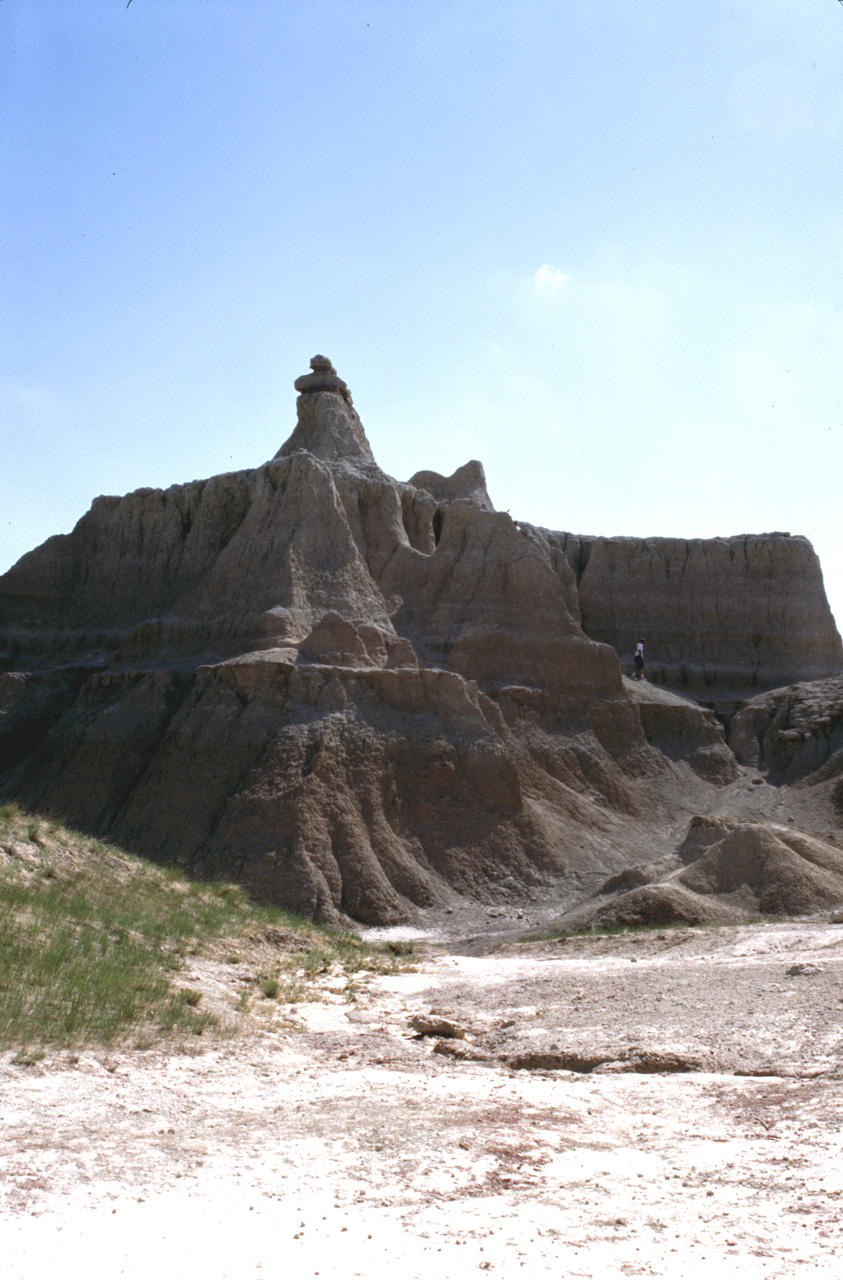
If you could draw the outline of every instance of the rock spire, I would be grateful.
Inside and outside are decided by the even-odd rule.
[[[297,425],[292,434],[274,457],[281,458],[303,451],[328,462],[354,461],[375,465],[375,459],[359,418],[353,406],[352,398],[346,383],[338,376],[330,360],[325,355],[315,355],[310,362],[311,372],[296,379],[294,385],[299,394],[297,402]]]

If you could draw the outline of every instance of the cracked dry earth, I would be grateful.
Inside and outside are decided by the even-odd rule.
[[[2,1060],[3,1174],[0,1239],[3,1280],[40,1280],[41,1276],[144,1277],[435,1277],[489,1273],[500,1276],[693,1276],[705,1270],[743,1277],[840,1276],[842,1247],[843,928],[814,921],[498,946],[487,955],[429,947],[414,970],[365,980],[353,1006],[338,992],[291,1010],[265,1000],[250,1034],[184,1051],[56,1053],[29,1067]],[[231,998],[224,964],[196,959],[187,978],[213,999]],[[415,1037],[407,1021],[418,1013],[449,1019],[466,1038]]]

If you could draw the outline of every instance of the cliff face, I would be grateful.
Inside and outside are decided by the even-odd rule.
[[[684,699],[622,680],[618,658],[644,629],[651,659],[662,644],[680,674],[722,657],[720,672],[774,673],[797,660],[799,637],[824,627],[820,584],[800,613],[797,584],[815,561],[802,539],[780,539],[765,560],[729,544],[687,553],[670,592],[661,583],[663,544],[639,557],[632,546],[518,526],[491,506],[480,464],[472,461],[449,477],[421,471],[403,485],[378,469],[347,389],[327,360],[317,357],[301,380],[296,430],[274,459],[258,468],[168,488],[97,500],[69,536],[49,539],[0,579],[0,794],[204,875],[233,876],[257,894],[321,918],[393,922],[456,893],[483,896],[511,886],[610,873],[651,852],[655,824],[690,786],[693,796],[731,782],[737,767],[714,716]],[[829,650],[828,626],[815,653]]]
[[[703,697],[752,693],[795,681],[820,679],[843,671],[843,647],[826,599],[819,561],[806,538],[773,533],[702,540],[614,538],[568,539],[567,551],[578,576],[582,624],[589,637],[612,645],[629,670],[636,641],[644,639],[648,673],[656,682]]]

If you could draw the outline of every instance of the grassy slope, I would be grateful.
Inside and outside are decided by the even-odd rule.
[[[201,1009],[202,994],[180,984],[177,976],[186,956],[213,952],[237,964],[238,943],[255,937],[255,931],[273,940],[272,960],[253,975],[253,983],[265,999],[303,999],[318,974],[334,970],[344,974],[350,998],[355,971],[390,968],[396,961],[387,949],[366,947],[354,934],[320,928],[277,908],[256,906],[233,884],[189,882],[178,869],[163,868],[10,805],[0,807],[0,1046],[8,1048],[89,1043],[146,1042],[167,1034],[199,1034],[220,1024],[216,1016]],[[244,995],[238,1008],[244,1011],[249,1003]]]

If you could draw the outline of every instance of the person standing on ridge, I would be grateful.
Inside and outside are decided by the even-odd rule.
[[[634,673],[633,678],[637,680],[644,680],[644,644],[642,639],[636,646],[634,656]]]

